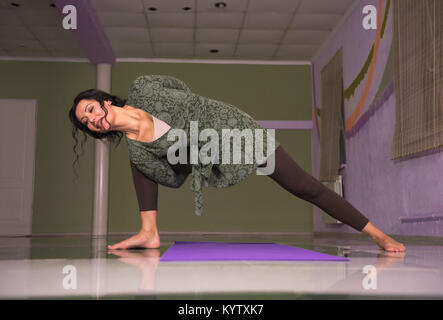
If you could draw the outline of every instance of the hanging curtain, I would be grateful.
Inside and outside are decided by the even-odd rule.
[[[443,57],[443,0],[394,0],[394,71],[396,102],[396,110],[395,129],[391,152],[391,159],[406,157],[443,146]]]
[[[342,48],[336,54],[321,71],[320,87],[321,93],[321,130],[320,153],[320,166],[319,181],[336,181],[340,165],[340,135],[343,127],[342,114],[343,85],[342,82]]]

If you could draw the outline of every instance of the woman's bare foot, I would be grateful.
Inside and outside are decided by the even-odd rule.
[[[384,235],[380,237],[375,237],[372,239],[376,242],[380,249],[390,252],[402,252],[406,250],[405,246],[401,243],[397,241],[386,235]]]
[[[160,247],[160,238],[158,232],[149,232],[141,230],[140,232],[133,236],[125,240],[113,245],[108,245],[108,249],[120,249],[139,248],[152,249],[156,249]]]

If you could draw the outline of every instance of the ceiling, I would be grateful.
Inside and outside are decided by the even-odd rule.
[[[117,58],[161,58],[194,59],[279,60],[310,61],[335,29],[358,0],[167,0],[89,0],[99,20]],[[0,56],[19,57],[62,57],[87,58],[71,31],[62,29],[62,18],[57,8],[50,6],[53,0],[0,0]],[[223,2],[227,6],[215,7],[217,2]]]

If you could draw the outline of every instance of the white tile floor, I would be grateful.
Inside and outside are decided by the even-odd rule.
[[[388,298],[443,299],[443,240],[403,240],[407,248],[406,254],[391,254],[381,251],[368,239],[354,239],[300,236],[288,237],[210,237],[163,236],[161,249],[113,251],[109,253],[105,244],[117,242],[125,237],[92,240],[86,237],[0,238],[0,299],[59,298],[90,298],[94,299],[121,298],[173,299],[177,298],[196,299],[250,298],[279,299],[323,299],[328,298],[351,299],[383,299]],[[273,242],[351,258],[350,262],[237,261],[221,262],[159,262],[160,257],[175,241]],[[365,271],[365,267],[377,271],[372,277]]]

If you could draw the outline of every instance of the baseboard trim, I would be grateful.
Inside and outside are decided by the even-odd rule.
[[[196,237],[200,236],[207,237],[224,237],[228,236],[243,237],[279,237],[312,237],[314,233],[310,232],[215,232],[193,231],[186,232],[168,231],[160,231],[160,237],[165,236],[165,237],[184,236],[191,236]],[[35,233],[26,237],[38,238],[45,237],[94,237],[89,233]],[[107,236],[130,236],[135,234],[137,232],[109,232]],[[12,236],[3,236],[6,237],[16,237],[11,235]]]
[[[412,241],[414,242],[414,244],[420,245],[420,243],[426,244],[431,241],[433,243],[439,244],[443,244],[443,237],[433,236],[425,236],[407,235],[403,235],[389,234],[389,236],[401,242]],[[337,237],[335,238],[355,240],[371,239],[368,235],[361,233],[327,232],[314,232],[312,237],[319,238],[332,238]]]
[[[240,238],[255,237],[259,238],[298,237],[332,238],[361,240],[370,239],[366,234],[358,233],[332,232],[215,232],[193,231],[186,232],[170,231],[160,232],[160,237],[166,237],[170,238],[175,237],[205,237],[209,238],[226,237],[236,237]],[[75,237],[98,238],[102,237],[94,237],[89,233],[34,233],[30,235],[2,235],[0,238],[28,238]],[[390,236],[399,241],[413,241],[418,244],[422,243],[425,244],[431,241],[438,244],[443,244],[443,237],[431,236],[398,235],[397,235],[390,234]],[[136,232],[110,232],[106,237],[123,236],[130,236],[136,234]]]

